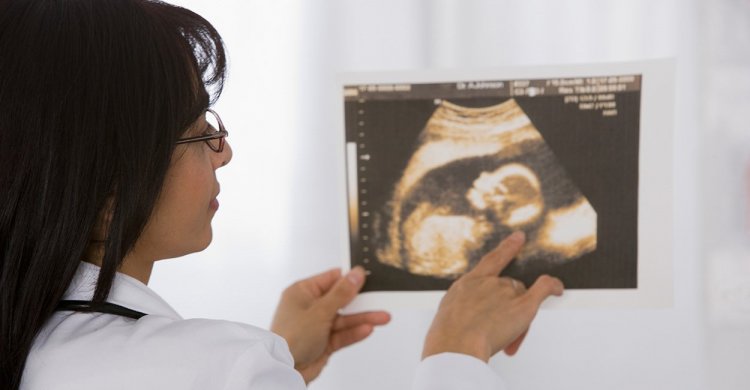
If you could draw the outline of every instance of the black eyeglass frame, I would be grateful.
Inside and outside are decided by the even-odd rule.
[[[211,109],[207,109],[206,111],[212,114],[216,118],[219,128],[217,132],[210,134],[179,139],[176,142],[176,144],[181,144],[204,141],[206,142],[210,149],[217,153],[223,152],[225,142],[224,138],[226,138],[229,134],[225,128],[223,123],[221,119],[217,113]],[[219,145],[217,149],[212,145],[210,141],[215,139],[219,139]]]

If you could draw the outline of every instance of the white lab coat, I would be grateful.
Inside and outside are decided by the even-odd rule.
[[[56,312],[40,332],[28,358],[20,390],[98,390],[103,389],[174,390],[305,389],[305,384],[300,374],[294,370],[293,358],[284,339],[268,331],[249,325],[227,321],[199,319],[184,319],[150,288],[134,278],[117,273],[108,301],[149,315],[136,320],[111,314]],[[427,358],[419,364],[412,389],[504,389],[500,380],[484,362],[466,355],[444,353]],[[64,298],[68,300],[91,300],[100,267],[82,262]]]

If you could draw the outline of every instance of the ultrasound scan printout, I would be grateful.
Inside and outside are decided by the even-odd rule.
[[[424,83],[349,84],[343,86],[347,184],[351,266],[362,265],[369,275],[363,291],[421,291],[444,290],[457,278],[471,270],[484,255],[515,230],[526,232],[527,245],[503,273],[530,286],[539,275],[548,274],[561,278],[568,289],[638,289],[639,155],[642,74],[633,73],[561,78],[509,79]]]

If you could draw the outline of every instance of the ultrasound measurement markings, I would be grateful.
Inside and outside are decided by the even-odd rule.
[[[368,201],[366,197],[368,193],[367,188],[363,188],[366,184],[368,180],[364,176],[367,171],[367,165],[371,158],[370,154],[365,151],[367,144],[363,142],[366,135],[364,115],[365,115],[365,110],[361,108],[357,110],[358,118],[357,124],[359,128],[358,135],[360,139],[358,144],[359,154],[358,162],[359,168],[359,173],[364,177],[360,177],[359,196],[361,209],[360,230],[363,234],[361,237],[363,241],[368,241],[370,237],[366,234],[369,227],[369,221],[365,221],[370,214],[366,207],[368,205]],[[370,263],[370,259],[366,256],[369,252],[369,247],[365,245],[361,248],[362,254],[362,263],[366,265]],[[366,274],[370,274],[370,270],[366,270]]]

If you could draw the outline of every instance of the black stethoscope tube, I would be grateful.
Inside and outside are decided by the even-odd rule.
[[[93,312],[117,315],[133,319],[139,319],[147,314],[108,302],[97,302],[78,300],[61,300],[55,310],[58,311]]]

